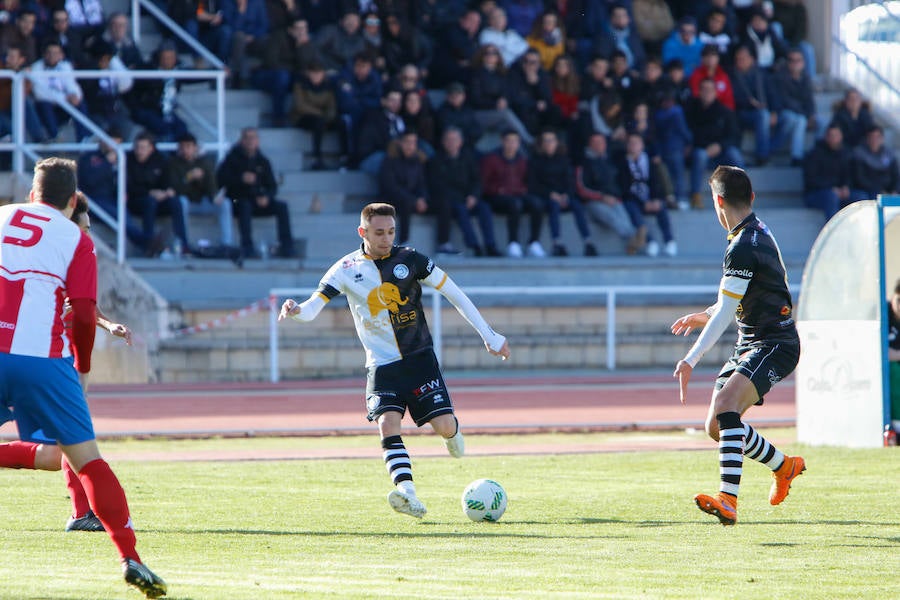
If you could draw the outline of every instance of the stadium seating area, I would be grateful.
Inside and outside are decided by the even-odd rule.
[[[325,133],[321,155],[315,158],[313,136],[305,130],[287,126],[272,114],[269,94],[252,86],[252,80],[232,81],[226,95],[226,139],[235,141],[243,127],[258,127],[262,151],[270,159],[279,184],[278,196],[287,202],[300,259],[246,260],[239,269],[229,260],[129,258],[129,266],[167,302],[165,323],[172,327],[197,324],[265,297],[271,287],[314,287],[325,267],[359,243],[355,231],[359,209],[367,202],[381,199],[377,179],[348,163],[338,130]],[[714,285],[718,278],[716,265],[721,256],[720,231],[707,201],[705,209],[670,210],[679,255],[658,257],[626,255],[625,243],[607,230],[592,224],[599,257],[489,258],[443,254],[437,258],[463,286],[492,285]],[[589,318],[579,305],[587,299],[542,298],[536,310],[531,299],[485,297],[475,300],[485,306],[514,305],[510,310],[493,309],[492,317],[521,349],[515,365],[522,368],[602,365],[606,355],[598,342],[605,330],[605,308],[597,309]],[[151,377],[161,380],[230,379],[261,379],[266,377],[267,320],[263,313],[220,330],[164,341]],[[757,192],[758,212],[771,224],[779,238],[792,282],[799,283],[805,258],[824,221],[820,210],[805,208],[803,172],[784,147],[765,164],[753,166],[755,139],[749,130],[739,140]],[[664,334],[673,306],[700,299],[661,295],[624,298],[617,314],[621,333],[620,366],[669,366],[681,345]],[[320,319],[314,330],[292,331],[281,344],[292,352],[282,355],[285,376],[322,375],[355,371],[360,361],[349,321],[343,313]],[[213,114],[217,97],[207,83],[183,85],[177,96],[186,127],[204,139],[203,128],[190,113]],[[448,311],[445,366],[450,369],[477,366],[481,360]],[[436,253],[434,216],[413,216],[409,242],[428,254]],[[832,107],[844,93],[821,78],[814,102],[820,125],[832,120]],[[169,35],[152,18],[141,19],[140,49],[147,58]],[[192,217],[192,238],[216,239],[217,225],[212,218]],[[580,248],[581,240],[570,216],[563,214],[561,241],[571,249]],[[271,244],[276,240],[274,219],[254,219],[255,238]],[[476,147],[485,153],[498,146],[500,129],[486,132]],[[359,3],[382,6],[382,20],[417,3]],[[426,96],[436,109],[445,99],[444,84],[430,87]],[[497,214],[494,225],[498,241],[505,247],[505,220]],[[119,0],[104,0],[106,15],[129,8]],[[669,2],[673,18],[689,17],[683,3]],[[498,2],[502,4],[556,8],[556,2]],[[619,3],[632,12],[632,2],[586,2],[606,10]],[[195,62],[195,56],[179,46],[179,61],[186,66]],[[812,148],[818,130],[814,128],[804,137],[804,149]],[[644,44],[652,55],[661,52],[661,39]],[[60,140],[74,139],[75,131],[69,125],[61,129]],[[455,226],[450,241],[457,249],[465,246]],[[553,242],[545,226],[540,242],[549,251]],[[577,138],[566,124],[559,128],[574,146]],[[99,239],[112,243],[112,234],[100,230]],[[452,11],[442,17],[456,26]],[[248,70],[261,65],[258,59],[251,59]],[[581,155],[580,147],[572,148],[571,156]],[[454,7],[475,3],[447,2]],[[491,2],[476,4],[484,11]]]

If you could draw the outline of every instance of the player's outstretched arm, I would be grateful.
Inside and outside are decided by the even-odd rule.
[[[280,321],[289,317],[299,321],[312,321],[319,313],[329,300],[322,294],[317,292],[300,305],[294,299],[287,299],[283,304],[278,319]]]
[[[706,325],[709,320],[709,316],[707,312],[700,312],[685,315],[676,320],[671,326],[671,332],[675,335],[681,335],[688,336],[693,330],[701,329]]]
[[[509,345],[506,338],[492,329],[466,294],[440,269],[435,268],[431,275],[423,281],[436,289],[446,298],[480,335],[487,349],[492,355],[499,356],[504,360],[508,359],[510,355]]]
[[[97,325],[105,330],[112,335],[124,339],[127,345],[132,345],[133,341],[133,333],[127,325],[119,323],[115,323],[108,319],[105,314],[101,311],[99,307],[96,307]]]

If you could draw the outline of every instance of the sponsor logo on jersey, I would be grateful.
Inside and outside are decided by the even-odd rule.
[[[770,369],[767,374],[769,382],[772,384],[774,384],[778,382],[783,378],[775,372],[774,369]]]
[[[435,264],[434,266],[433,260],[429,259],[426,266],[426,272],[430,273],[433,271]]]
[[[16,328],[16,327],[15,323],[6,322],[4,321],[0,321],[0,329],[7,329],[12,330]]]
[[[367,298],[368,305],[372,317],[374,317],[383,310],[387,310],[391,313],[398,314],[400,306],[404,306],[408,302],[408,298],[403,298],[397,286],[391,283],[384,283],[373,289],[369,294]]]
[[[731,276],[749,279],[753,277],[754,273],[752,270],[746,269],[738,269],[728,268],[730,269],[725,269],[724,274],[727,277],[731,277]]]
[[[390,313],[391,323],[401,328],[410,326],[416,323],[417,319],[417,312],[414,310],[406,312]]]
[[[341,262],[341,268],[346,269],[348,269],[354,266],[355,262],[355,260],[351,259],[347,259]]]
[[[393,275],[398,279],[402,280],[409,276],[409,268],[404,264],[401,263],[394,266],[393,271]]]
[[[785,305],[781,307],[780,311],[780,315],[783,316],[789,316],[791,313],[791,309],[789,306]]]
[[[433,404],[438,404],[444,401],[444,398],[442,394],[435,394],[433,398]]]

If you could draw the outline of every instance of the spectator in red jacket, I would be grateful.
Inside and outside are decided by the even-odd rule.
[[[529,194],[526,182],[527,172],[527,159],[521,151],[521,139],[519,134],[511,129],[503,133],[501,149],[484,157],[481,166],[482,186],[484,197],[494,212],[507,214],[508,246],[506,255],[516,258],[523,257],[523,250],[518,240],[519,219],[522,212],[527,211],[530,217],[530,236],[528,248],[529,255],[543,258],[546,254],[539,241],[543,215],[543,206],[541,200]]]
[[[700,82],[706,79],[712,79],[715,83],[717,99],[730,110],[735,111],[735,103],[731,80],[720,64],[720,57],[717,46],[710,44],[703,47],[701,54],[701,63],[693,72],[688,81],[693,97],[699,97]]]

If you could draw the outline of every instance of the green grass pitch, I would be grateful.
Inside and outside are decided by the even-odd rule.
[[[745,462],[737,527],[725,528],[695,508],[692,495],[717,490],[718,468],[714,444],[704,451],[503,456],[415,458],[415,448],[441,443],[432,436],[409,438],[418,490],[429,511],[421,522],[392,512],[384,498],[391,488],[381,459],[321,460],[217,462],[112,462],[128,493],[143,559],[169,583],[170,599],[400,598],[404,599],[513,598],[890,598],[900,586],[900,449],[848,450],[786,447],[805,456],[808,468],[781,507],[768,506],[769,471],[757,463]],[[2,529],[0,533],[0,599],[140,599],[122,581],[114,549],[104,534],[62,532],[69,505],[60,473],[0,471]],[[365,446],[378,444],[373,437],[181,442],[108,442],[100,446],[108,453],[172,447],[272,447],[281,444]],[[483,477],[495,479],[508,491],[509,507],[500,523],[471,523],[461,512],[460,495],[470,481]],[[529,442],[530,438],[469,436],[469,447]],[[564,443],[571,438],[561,435],[540,437]]]

